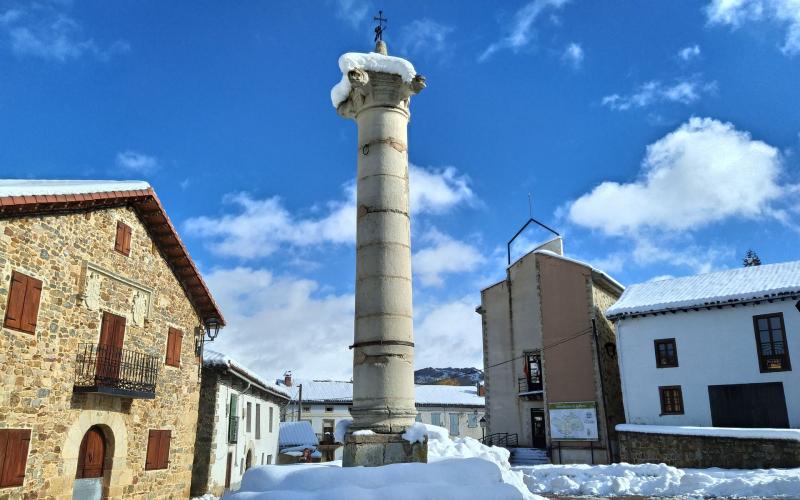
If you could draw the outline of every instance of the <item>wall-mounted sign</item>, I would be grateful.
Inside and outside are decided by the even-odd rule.
[[[573,402],[549,403],[548,408],[551,440],[598,440],[598,432],[596,402]]]

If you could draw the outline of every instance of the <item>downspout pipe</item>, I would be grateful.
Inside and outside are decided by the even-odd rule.
[[[602,354],[599,347],[599,339],[596,324],[596,320],[593,316],[592,321],[592,328],[598,362],[598,366],[600,375],[601,394],[604,420],[604,432],[606,441],[607,457],[610,464],[613,460],[613,454],[610,440],[606,400],[606,393],[604,385]]]

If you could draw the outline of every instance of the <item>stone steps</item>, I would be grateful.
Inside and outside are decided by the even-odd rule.
[[[511,454],[509,462],[513,466],[536,465],[546,464],[550,463],[546,450],[533,448],[510,448],[509,450]]]

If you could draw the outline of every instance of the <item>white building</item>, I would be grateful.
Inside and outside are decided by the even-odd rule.
[[[352,404],[352,382],[324,380],[292,380],[290,375],[282,381],[276,381],[280,386],[291,391],[292,403],[286,407],[285,421],[307,420],[319,438],[319,450],[323,455],[322,461],[341,459],[342,447],[334,442],[333,433],[337,423],[342,420],[351,418],[349,409]],[[485,401],[483,396],[478,396],[478,386],[415,385],[417,420],[447,428],[452,436],[467,436],[480,439],[482,434],[479,422],[484,415]]]
[[[206,349],[204,353],[198,423],[192,479],[192,496],[199,496],[208,492],[220,496],[224,491],[237,489],[246,470],[252,466],[277,463],[280,416],[283,408],[289,403],[290,395],[286,388],[268,382],[224,354]]]
[[[800,428],[800,372],[797,368],[800,356],[800,261],[749,267],[682,278],[650,282],[631,286],[606,313],[616,324],[626,420],[631,424],[686,426]]]

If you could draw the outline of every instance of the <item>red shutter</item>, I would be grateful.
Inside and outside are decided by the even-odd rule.
[[[132,232],[131,228],[124,223],[118,220],[115,243],[115,250],[127,256],[129,255],[130,251],[131,234]]]
[[[165,364],[172,365],[173,339],[172,328],[168,332],[167,344],[166,349]]]
[[[124,235],[123,252],[126,256],[130,254],[131,242],[132,230],[130,226],[124,225]]]
[[[17,486],[23,486],[31,433],[30,429],[9,429],[7,430],[0,430],[0,487]]]
[[[42,288],[42,281],[29,277],[22,314],[21,321],[22,325],[21,329],[27,332],[34,333],[36,326]]]
[[[158,468],[159,432],[158,430],[149,430],[148,441],[146,455],[146,459],[145,470],[150,470]]]
[[[6,314],[4,324],[7,327],[15,329],[21,329],[22,323],[23,306],[25,301],[26,290],[28,282],[28,277],[15,271],[11,275],[11,283],[6,310]]]
[[[174,328],[170,327],[168,333],[167,349],[165,363],[171,366],[180,366],[180,358],[183,332]]]
[[[163,430],[159,431],[160,435],[158,452],[159,464],[159,468],[163,469],[168,468],[169,458],[169,453],[171,437],[171,430]]]

